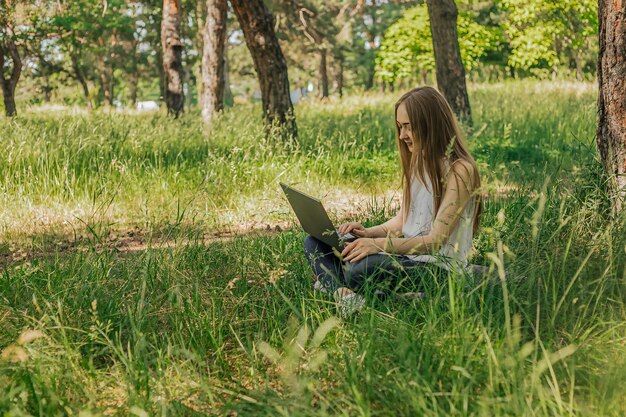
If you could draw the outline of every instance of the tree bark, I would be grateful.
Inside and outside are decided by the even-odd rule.
[[[422,69],[420,73],[422,85],[427,85],[428,83],[429,70],[427,69]]]
[[[467,92],[464,67],[461,58],[456,24],[458,12],[454,0],[427,0],[427,5],[429,16],[435,61],[437,84],[458,118],[471,126],[472,123],[470,104]]]
[[[180,0],[163,0],[163,7],[161,27],[161,32],[163,68],[165,76],[165,100],[168,113],[178,117],[183,110],[184,103],[183,84],[182,57],[182,46],[180,31]]]
[[[576,79],[577,81],[581,81],[583,80],[582,61],[582,60],[578,52],[576,52],[574,57],[575,67],[575,73]]]
[[[234,99],[232,91],[230,87],[229,69],[228,46],[228,40],[226,39],[224,51],[224,76],[223,74],[224,82],[224,105],[231,107],[234,103]]]
[[[247,46],[252,56],[259,81],[262,97],[264,118],[267,126],[277,125],[283,128],[284,132],[293,136],[297,136],[297,129],[289,92],[289,85],[287,65],[274,31],[274,18],[261,0],[230,0],[240,25],[243,31]]]
[[[320,54],[319,72],[320,82],[320,91],[319,91],[321,99],[327,98],[329,95],[328,77],[327,64],[327,52],[325,48],[322,48],[319,50]]]
[[[202,33],[203,42],[202,63],[202,99],[200,100],[202,104],[202,117],[205,124],[210,124],[214,115],[223,109],[224,95],[224,59],[225,51],[227,15],[227,4],[226,0],[206,0],[207,15],[205,24]]]
[[[15,100],[15,90],[22,71],[22,64],[17,47],[12,39],[7,37],[7,39],[0,42],[0,81],[5,109],[5,116],[12,117],[17,115]],[[11,74],[8,79],[4,77],[3,69],[5,64],[5,54],[8,53],[12,61],[12,67]]]
[[[44,102],[46,103],[50,103],[52,94],[53,88],[50,84],[50,77],[47,73],[43,75],[44,81],[44,85],[43,85],[41,90],[43,94]]]
[[[599,36],[598,81],[599,85],[598,108],[597,144],[601,158],[608,173],[611,177],[611,185],[610,189],[613,211],[614,215],[623,210],[626,205],[626,55],[626,1],[599,0]]]
[[[205,24],[205,1],[197,1],[195,13],[196,17],[197,30],[195,38],[195,47],[198,52],[199,57],[199,61],[194,69],[194,73],[196,78],[196,91],[198,99],[198,104],[202,110],[203,106],[203,89],[202,70],[203,48],[204,46],[203,35]]]
[[[336,86],[336,90],[340,98],[344,97],[343,96],[343,87],[344,79],[343,75],[344,69],[344,60],[343,56],[339,56],[338,58],[337,56],[337,67],[335,75]]]
[[[101,90],[103,95],[105,106],[113,106],[112,76],[112,72],[113,72],[107,64],[104,56],[101,55],[97,58],[99,70],[99,74]]]
[[[129,80],[128,79],[129,85],[129,102],[131,107],[134,108],[136,107],[138,93],[138,89],[139,75],[138,71],[134,71],[128,74]]]
[[[372,90],[374,86],[375,80],[375,73],[374,68],[376,68],[372,66],[371,68],[367,68],[367,77],[365,81],[365,90],[368,91]]]
[[[157,67],[159,78],[159,86],[160,100],[165,101],[166,93],[166,78],[165,74],[163,56],[163,52],[162,48],[158,48],[156,52],[157,63]]]
[[[81,68],[79,63],[78,58],[75,54],[70,54],[72,65],[73,72],[75,77],[81,85],[86,102],[88,110],[93,110],[93,104],[90,97],[89,89],[87,81]]]

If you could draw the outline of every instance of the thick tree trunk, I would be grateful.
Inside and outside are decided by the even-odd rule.
[[[322,99],[327,98],[329,95],[328,79],[327,62],[327,52],[325,48],[322,48],[318,51],[320,52],[319,75],[319,81],[320,85],[319,92],[319,97]]]
[[[457,116],[466,123],[472,125],[470,104],[467,92],[464,67],[461,58],[456,24],[458,12],[454,0],[427,0],[427,6],[429,15],[435,60],[437,84]]]
[[[274,31],[274,18],[261,0],[230,0],[244,34],[247,46],[252,56],[260,85],[263,104],[263,112],[267,127],[276,124],[283,127],[285,133],[296,136],[297,132],[292,103],[290,98],[287,65]]]
[[[180,0],[164,0],[161,27],[161,34],[163,67],[165,78],[165,100],[168,111],[168,114],[173,114],[176,118],[183,110],[184,101],[183,86],[182,55],[182,45],[180,33]]]
[[[599,42],[598,75],[599,88],[598,105],[597,145],[603,162],[608,173],[612,178],[611,193],[614,213],[620,212],[626,205],[626,52],[626,1],[599,0]]]
[[[202,104],[202,117],[207,126],[215,114],[223,109],[224,95],[224,60],[226,36],[227,12],[227,0],[206,0],[207,15],[205,24],[202,33],[203,41],[202,64],[202,99],[200,100]]]
[[[3,83],[2,86],[3,98],[5,109],[5,113],[7,117],[12,117],[17,115],[16,106],[14,96],[14,92]]]
[[[0,83],[3,95],[6,116],[12,117],[17,115],[15,100],[15,90],[22,71],[22,62],[20,58],[18,49],[13,40],[9,38],[9,39],[0,41]],[[5,54],[8,53],[12,61],[12,67],[11,74],[8,79],[5,78],[2,70],[5,65]]]

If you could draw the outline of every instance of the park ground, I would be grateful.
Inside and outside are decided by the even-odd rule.
[[[604,174],[595,149],[596,86],[589,83],[510,82],[472,85],[470,91],[474,123],[467,136],[482,175],[484,211],[472,262],[491,266],[491,278],[477,282],[455,275],[428,283],[428,297],[413,303],[368,298],[364,313],[346,320],[337,319],[332,299],[311,290],[312,275],[302,253],[302,233],[277,183],[282,180],[322,199],[337,221],[357,220],[369,225],[385,220],[397,210],[401,193],[393,115],[394,95],[350,96],[340,101],[301,103],[296,109],[300,139],[287,141],[263,134],[259,106],[239,105],[226,111],[207,133],[194,109],[177,121],[158,114],[22,112],[16,120],[1,120],[0,131],[4,149],[0,158],[0,412],[9,415],[301,415],[624,416],[626,406],[626,217],[611,216]],[[501,279],[504,270],[527,279],[511,281]]]

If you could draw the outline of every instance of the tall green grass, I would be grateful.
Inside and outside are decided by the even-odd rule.
[[[626,410],[626,219],[610,219],[601,166],[594,156],[594,91],[588,86],[521,82],[474,87],[472,99],[475,121],[471,142],[488,193],[474,261],[490,265],[495,273],[483,282],[452,276],[430,283],[427,299],[411,304],[367,296],[367,308],[361,316],[338,321],[331,299],[311,291],[311,273],[302,253],[302,232],[297,229],[265,236],[247,236],[206,244],[202,235],[213,228],[247,219],[253,211],[267,222],[290,217],[275,182],[286,179],[319,196],[328,192],[377,194],[399,186],[393,134],[393,97],[351,97],[342,102],[298,106],[299,142],[284,144],[263,136],[254,110],[226,112],[208,136],[192,114],[176,122],[157,116],[27,116],[0,127],[8,151],[1,155],[3,235],[7,245],[19,245],[69,221],[76,230],[89,224],[93,233],[139,224],[146,233],[167,224],[181,244],[169,249],[151,248],[125,253],[88,244],[87,250],[53,255],[3,267],[0,286],[0,411],[15,415],[197,415],[303,415],[622,416]],[[356,209],[357,218],[370,224],[389,218],[398,202],[381,196]],[[51,218],[44,226],[32,222],[37,209]],[[504,270],[525,280],[502,280]]]
[[[79,115],[29,114],[1,123],[0,135],[4,148],[0,163],[0,235],[8,240],[18,240],[42,231],[72,233],[94,223],[112,224],[115,228],[159,226],[192,221],[213,229],[229,227],[252,219],[260,222],[285,220],[286,212],[277,180],[296,183],[306,191],[323,196],[330,192],[329,199],[359,193],[378,195],[385,191],[399,189],[399,172],[394,135],[393,104],[395,96],[352,97],[328,104],[308,103],[297,107],[300,141],[286,144],[263,135],[259,108],[235,108],[225,113],[209,133],[194,112],[179,120],[171,120],[162,115],[135,115],[113,114]],[[472,143],[488,191],[525,187],[540,188],[546,175],[569,179],[564,173],[581,169],[583,163],[593,160],[594,92],[590,85],[582,84],[556,89],[545,83],[520,82],[476,88],[472,95],[475,121]]]

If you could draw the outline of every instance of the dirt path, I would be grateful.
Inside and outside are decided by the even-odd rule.
[[[98,253],[108,249],[112,249],[121,254],[128,254],[144,251],[150,248],[155,249],[165,249],[194,244],[207,244],[231,240],[237,237],[248,236],[266,236],[291,229],[294,225],[285,222],[262,226],[256,226],[242,225],[226,230],[206,232],[196,238],[182,237],[182,232],[173,233],[159,232],[155,233],[138,227],[111,231],[103,238],[96,238],[92,236],[81,236],[77,237],[59,236],[54,243],[42,244],[27,248],[19,248],[5,247],[0,254],[0,267],[6,267],[19,264],[29,263],[33,261],[55,256],[60,256],[75,252],[83,252],[94,251]]]
[[[273,205],[286,213],[282,219],[272,219],[260,206],[245,208],[250,214],[245,222],[235,213],[223,212],[225,219],[232,217],[236,225],[226,225],[213,229],[203,226],[185,224],[160,226],[155,229],[121,223],[114,225],[113,218],[109,223],[111,227],[98,225],[92,226],[99,230],[90,231],[86,224],[71,223],[71,219],[58,219],[54,222],[38,223],[37,234],[27,234],[15,241],[8,240],[0,243],[0,268],[25,263],[44,258],[68,254],[74,252],[102,251],[112,249],[122,254],[139,252],[151,248],[165,249],[198,242],[209,243],[228,240],[241,236],[259,236],[271,234],[290,229],[297,225],[297,220],[290,210],[286,201],[280,201]],[[338,222],[361,216],[363,210],[373,203],[383,205],[399,198],[398,192],[392,190],[381,195],[337,190],[332,190],[323,196],[325,207]],[[71,228],[66,224],[74,224]],[[107,219],[101,221],[106,224]]]

